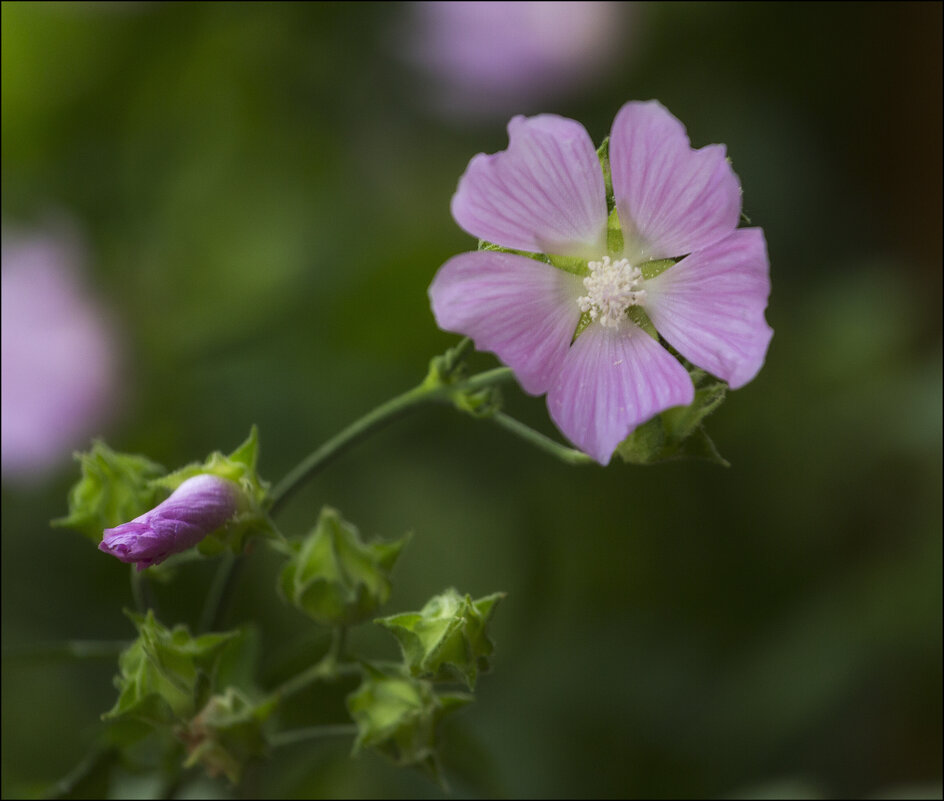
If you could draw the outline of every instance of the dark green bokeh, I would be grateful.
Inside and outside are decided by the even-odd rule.
[[[709,419],[709,430],[732,469],[691,462],[652,467],[566,468],[488,425],[443,408],[422,412],[357,447],[294,499],[282,518],[284,531],[306,532],[324,503],[336,507],[368,537],[415,534],[398,565],[386,614],[415,609],[449,585],[476,598],[500,589],[509,593],[496,618],[494,672],[479,680],[476,703],[450,722],[446,774],[458,795],[698,797],[760,793],[830,797],[940,787],[942,738],[941,443],[941,4],[644,4],[626,21],[626,48],[606,77],[572,99],[520,111],[555,111],[581,120],[599,142],[623,101],[657,97],[685,123],[696,145],[724,141],[744,186],[745,212],[767,232],[774,284],[768,318],[776,333],[763,372]],[[309,450],[363,412],[422,379],[428,358],[457,340],[435,329],[425,290],[444,259],[476,244],[451,221],[449,199],[471,155],[505,147],[504,119],[468,124],[436,118],[396,48],[402,7],[353,4],[2,4],[2,172],[4,221],[26,226],[65,211],[85,232],[95,286],[119,318],[127,366],[122,410],[104,433],[111,445],[174,467],[239,445],[252,422],[261,428],[261,475],[276,481]],[[3,489],[3,643],[5,651],[54,640],[130,638],[128,569],[47,520],[63,515],[74,468],[67,464],[43,486]],[[114,698],[114,660],[73,662],[4,657],[2,791],[8,797],[39,792],[78,763]],[[286,747],[246,777],[245,797],[437,796],[437,787],[370,754],[348,761],[350,739]],[[307,622],[274,594],[279,560],[259,549],[240,578],[229,621],[257,620],[263,628],[261,681],[271,687],[318,652]],[[196,622],[213,564],[185,566],[173,592],[156,587],[163,623]],[[336,691],[302,693],[288,720],[300,726],[345,720]],[[543,402],[508,390],[508,410],[551,434]],[[396,655],[389,635],[354,632],[355,643],[380,656]],[[112,792],[148,792],[146,779],[127,775]]]

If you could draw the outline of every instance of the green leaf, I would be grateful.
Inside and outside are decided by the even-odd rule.
[[[101,541],[104,528],[114,527],[138,517],[157,504],[166,493],[153,481],[166,472],[164,468],[140,455],[118,453],[112,450],[102,441],[96,440],[89,452],[74,454],[81,466],[82,476],[69,492],[69,515],[52,521],[52,526],[74,528],[97,544]]]
[[[505,593],[496,593],[473,601],[469,595],[462,596],[451,587],[440,595],[433,597],[419,612],[399,614],[374,621],[391,631],[400,645],[404,661],[413,676],[429,677],[434,680],[461,681],[473,690],[479,673],[489,670],[489,658],[495,648],[487,633],[487,626],[498,603],[505,597]]]
[[[336,510],[326,507],[322,511],[317,524],[302,543],[293,545],[294,555],[290,557],[279,577],[278,586],[281,596],[316,621],[328,625],[352,625],[368,618],[388,599],[391,589],[389,575],[410,535],[389,543],[363,544],[356,527],[342,519]]]
[[[474,697],[463,693],[436,694],[430,682],[415,678],[396,668],[379,668],[365,663],[365,675],[360,687],[347,698],[348,710],[359,731],[354,746],[355,754],[367,748],[374,748],[401,766],[417,767],[442,784],[443,780],[437,749],[438,729],[443,718],[471,702]]]

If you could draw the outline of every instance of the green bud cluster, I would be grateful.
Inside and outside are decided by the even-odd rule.
[[[158,743],[168,764],[201,765],[210,777],[225,776],[234,786],[241,780],[246,764],[309,729],[272,734],[273,714],[287,697],[316,681],[332,681],[352,673],[361,674],[361,684],[347,696],[347,707],[357,732],[353,753],[374,749],[400,765],[418,768],[445,786],[438,749],[442,719],[474,700],[472,694],[439,685],[460,683],[472,691],[480,674],[489,669],[494,646],[486,630],[502,593],[475,600],[451,588],[429,600],[420,611],[374,619],[391,594],[391,573],[410,534],[389,542],[364,542],[357,529],[334,509],[325,506],[310,533],[296,541],[281,537],[268,516],[278,496],[257,474],[258,435],[254,426],[247,440],[228,455],[218,451],[201,461],[170,472],[142,456],[119,453],[96,441],[89,453],[77,454],[83,474],[70,493],[69,514],[54,524],[76,528],[97,544],[104,532],[155,514],[189,479],[210,475],[237,485],[236,513],[193,545],[174,553],[210,556],[227,550],[242,554],[249,536],[261,537],[286,559],[276,582],[279,595],[311,620],[332,630],[331,646],[322,658],[263,695],[253,683],[255,648],[248,629],[194,636],[186,626],[165,627],[150,609],[146,614],[129,614],[138,636],[119,656],[116,703],[102,718],[110,723],[109,741],[133,763],[130,747],[141,740],[142,750]],[[493,416],[501,405],[497,389],[488,382],[468,382],[465,357],[472,343],[465,341],[433,361],[421,391],[477,417]],[[396,637],[403,661],[376,663],[350,657],[346,650],[346,629],[372,619]],[[175,564],[150,565],[151,575],[165,583],[186,560],[179,558]],[[219,603],[226,581],[210,591]],[[337,731],[345,726],[330,725],[310,729]],[[204,626],[215,616],[204,610]]]

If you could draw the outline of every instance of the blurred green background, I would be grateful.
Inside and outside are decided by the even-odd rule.
[[[695,145],[724,141],[744,188],[744,210],[768,235],[773,287],[768,318],[775,332],[765,369],[707,422],[731,469],[693,462],[652,467],[566,468],[484,422],[438,407],[398,422],[344,457],[297,496],[281,519],[284,531],[301,534],[330,503],[369,536],[416,535],[398,565],[388,613],[413,609],[450,584],[469,594],[510,593],[496,616],[497,657],[473,704],[447,726],[446,773],[458,797],[835,797],[940,795],[942,736],[941,367],[941,3],[673,4],[629,8],[604,71],[573,92],[517,109],[556,112],[581,120],[599,143],[623,101],[656,97],[685,123]],[[435,328],[425,291],[441,263],[476,243],[452,222],[448,201],[471,155],[505,148],[507,116],[443,116],[431,103],[423,75],[402,51],[413,9],[395,4],[2,4],[2,211],[5,226],[40,226],[52,215],[66,215],[83,234],[90,285],[111,314],[123,357],[122,390],[102,434],[118,450],[142,452],[171,468],[235,446],[259,424],[263,475],[275,481],[313,447],[373,406],[420,381],[429,358],[457,340]],[[38,794],[77,764],[114,698],[114,662],[25,659],[21,648],[54,640],[130,638],[128,571],[73,532],[49,529],[78,473],[67,457],[41,483],[4,483],[2,499],[2,788],[4,797]],[[439,797],[436,786],[371,754],[350,760],[345,739],[281,748],[234,793],[248,797]],[[240,577],[229,621],[257,620],[263,631],[259,680],[272,685],[304,665],[322,645],[301,616],[274,596],[278,560],[260,549]],[[155,589],[163,622],[194,622],[214,566],[187,565],[174,586]],[[291,712],[300,725],[344,719],[335,696],[313,689]],[[542,401],[507,390],[509,412],[556,437]],[[366,652],[393,658],[396,645],[384,632],[357,631],[353,641]],[[181,796],[225,796],[232,791],[191,772]],[[115,774],[112,794],[154,792],[146,777]]]

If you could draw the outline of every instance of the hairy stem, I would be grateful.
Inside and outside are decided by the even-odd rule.
[[[202,609],[198,631],[202,632],[213,631],[220,627],[231,591],[233,582],[241,567],[243,559],[241,555],[236,557],[231,553],[226,553],[223,557],[218,568]]]
[[[331,644],[328,651],[322,659],[318,662],[287,680],[273,691],[271,695],[276,697],[280,701],[317,681],[330,681],[342,675],[352,675],[360,672],[360,666],[354,662],[341,662],[345,648],[347,628],[340,625],[333,630]]]
[[[353,724],[337,724],[335,725],[324,725],[279,732],[270,736],[270,744],[273,748],[277,748],[314,739],[329,737],[357,735],[357,726]]]
[[[448,401],[452,395],[458,392],[473,391],[513,379],[513,372],[507,368],[496,368],[476,375],[454,384],[424,382],[418,386],[384,403],[347,427],[310,454],[286,475],[273,491],[270,513],[275,515],[292,495],[308,480],[354,445],[370,434],[424,404]]]
[[[503,428],[567,464],[577,465],[594,464],[594,459],[581,451],[564,446],[521,422],[498,410],[489,418]]]

